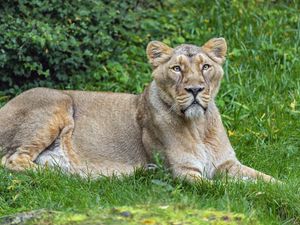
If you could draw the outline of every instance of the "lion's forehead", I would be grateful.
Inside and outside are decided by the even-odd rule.
[[[174,54],[179,55],[185,55],[189,57],[192,57],[202,52],[201,48],[197,46],[188,44],[182,44],[184,45],[177,46],[174,50]]]

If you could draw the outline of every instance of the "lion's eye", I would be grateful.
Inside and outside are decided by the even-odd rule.
[[[211,67],[210,66],[209,64],[205,64],[202,66],[202,70],[207,70]]]
[[[180,66],[174,66],[173,65],[172,70],[176,72],[181,72],[181,70]]]

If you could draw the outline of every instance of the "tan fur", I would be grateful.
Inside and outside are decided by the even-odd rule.
[[[147,48],[147,54],[153,69],[154,80],[141,95],[114,93],[71,91],[62,91],[43,88],[38,88],[27,91],[13,99],[0,109],[0,144],[2,156],[2,164],[6,167],[13,170],[22,170],[34,167],[38,164],[45,165],[59,165],[67,171],[84,175],[88,174],[97,175],[128,174],[133,172],[135,168],[147,165],[153,161],[153,153],[158,151],[165,157],[167,165],[172,171],[175,176],[185,177],[192,179],[212,178],[216,172],[225,172],[234,177],[256,179],[260,177],[269,182],[273,178],[241,164],[237,159],[229,141],[214,100],[217,94],[223,74],[223,70],[221,65],[224,61],[227,48],[225,40],[221,38],[214,38],[201,47],[190,45],[180,45],[174,49],[158,41],[150,42]]]

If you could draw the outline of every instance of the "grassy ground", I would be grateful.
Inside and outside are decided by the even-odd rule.
[[[29,172],[19,174],[0,169],[0,216],[23,211],[43,208],[71,212],[84,212],[88,210],[99,210],[118,206],[153,205],[176,205],[187,206],[194,209],[212,209],[245,214],[249,217],[256,218],[264,224],[292,224],[300,223],[300,180],[299,176],[300,166],[300,81],[299,77],[300,71],[299,53],[300,35],[299,5],[296,1],[289,4],[233,1],[229,3],[220,3],[216,1],[210,4],[200,4],[195,1],[189,1],[182,5],[178,3],[171,3],[164,9],[158,10],[153,18],[140,22],[157,25],[156,29],[161,30],[164,42],[177,43],[187,42],[199,44],[214,36],[223,36],[228,40],[229,48],[228,60],[224,66],[225,76],[217,101],[233,145],[240,160],[245,164],[278,178],[284,182],[283,186],[261,183],[234,182],[216,179],[213,183],[200,183],[192,185],[184,182],[172,179],[168,171],[162,167],[153,172],[137,171],[135,175],[121,179],[113,178],[103,178],[96,180],[85,180],[64,175],[58,171],[41,171],[37,173]],[[155,20],[161,20],[170,25],[168,29],[161,29]],[[150,80],[149,74],[139,74],[139,80]],[[131,91],[133,81],[129,79],[128,83]],[[0,101],[5,102],[7,98],[1,97]],[[126,84],[122,83],[123,87],[126,91]]]

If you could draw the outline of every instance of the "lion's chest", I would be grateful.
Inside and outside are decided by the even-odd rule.
[[[196,145],[195,158],[196,159],[195,163],[197,167],[202,173],[205,177],[210,178],[212,178],[215,172],[215,169],[216,159],[213,153],[212,149],[211,149],[207,146],[201,143],[199,143]]]

